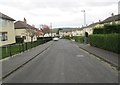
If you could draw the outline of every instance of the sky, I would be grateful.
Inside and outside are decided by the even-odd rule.
[[[28,24],[33,25],[37,26],[35,27],[40,27],[41,24],[45,24],[49,26],[50,26],[51,23],[53,28],[68,27],[82,27],[80,26],[84,25],[84,12],[80,12],[83,10],[85,10],[86,18],[86,24],[88,25],[94,22],[98,22],[99,20],[103,20],[111,16],[112,13],[116,14],[114,15],[118,14],[118,4],[119,0],[0,0],[0,12],[1,12],[11,17],[17,21],[19,21],[17,20],[23,21],[24,17],[26,18]]]

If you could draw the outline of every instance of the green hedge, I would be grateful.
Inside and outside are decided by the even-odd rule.
[[[64,36],[63,39],[68,39],[69,40],[73,39],[77,42],[82,43],[84,42],[84,36],[74,36],[70,37],[68,36]]]
[[[107,34],[116,33],[120,33],[120,24],[111,24],[113,25],[109,24],[106,24],[102,27],[95,28],[94,27],[93,34]]]
[[[24,39],[19,37],[20,38],[16,38],[16,43],[23,43],[24,41]]]
[[[53,39],[50,37],[46,37],[48,38],[44,38],[44,40],[41,38],[36,41],[32,42],[20,43],[21,42],[11,45],[9,45],[1,47],[0,48],[1,52],[0,50],[1,53],[0,54],[1,55],[0,58],[1,59],[3,59],[10,56],[20,53],[32,48],[42,44],[51,40]]]
[[[38,37],[37,39],[40,43],[41,41],[41,44],[49,41],[52,40],[52,37]]]
[[[69,36],[64,36],[61,38],[70,40],[72,38]]]
[[[82,36],[73,36],[73,40],[74,38],[76,42],[83,43],[84,41],[84,37]]]
[[[92,46],[98,47],[103,49],[115,52],[120,54],[120,44],[119,46],[120,40],[120,34],[93,34],[95,35],[90,35],[89,38],[91,47]]]

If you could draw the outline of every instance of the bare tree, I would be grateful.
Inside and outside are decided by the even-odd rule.
[[[45,34],[50,33],[50,27],[46,25],[41,25],[41,29],[43,33],[43,36],[44,38]]]
[[[34,35],[35,37],[36,35],[36,30],[33,28],[26,28],[26,35],[30,37],[31,38],[31,42],[33,42]]]

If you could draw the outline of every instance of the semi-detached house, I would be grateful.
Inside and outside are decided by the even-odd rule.
[[[11,44],[14,44],[15,42],[15,36],[14,23],[15,20],[12,18],[0,12],[0,47],[3,46]]]
[[[33,31],[33,33],[37,33],[38,32],[37,28],[34,27],[28,24],[27,23],[25,18],[24,21],[18,21],[14,23],[15,27],[15,34],[16,38],[24,38],[24,42],[31,42],[31,39],[30,34],[32,33],[29,33]],[[33,41],[36,41],[37,39],[37,35],[35,34],[33,38]]]

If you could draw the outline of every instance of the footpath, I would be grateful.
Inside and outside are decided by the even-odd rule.
[[[26,64],[33,59],[46,50],[48,49],[46,48],[49,48],[53,43],[53,41],[50,41],[46,43],[38,46],[25,52],[12,57],[11,57],[8,59],[2,61],[2,78],[4,79],[5,78],[14,72],[18,69],[25,65]]]
[[[94,55],[99,58],[112,65],[113,66],[118,68],[119,67],[118,63],[120,62],[118,62],[120,59],[119,57],[120,55],[106,50],[95,47],[91,46],[88,44],[80,44],[76,42],[75,42],[79,47],[80,48],[84,50],[93,55]]]

